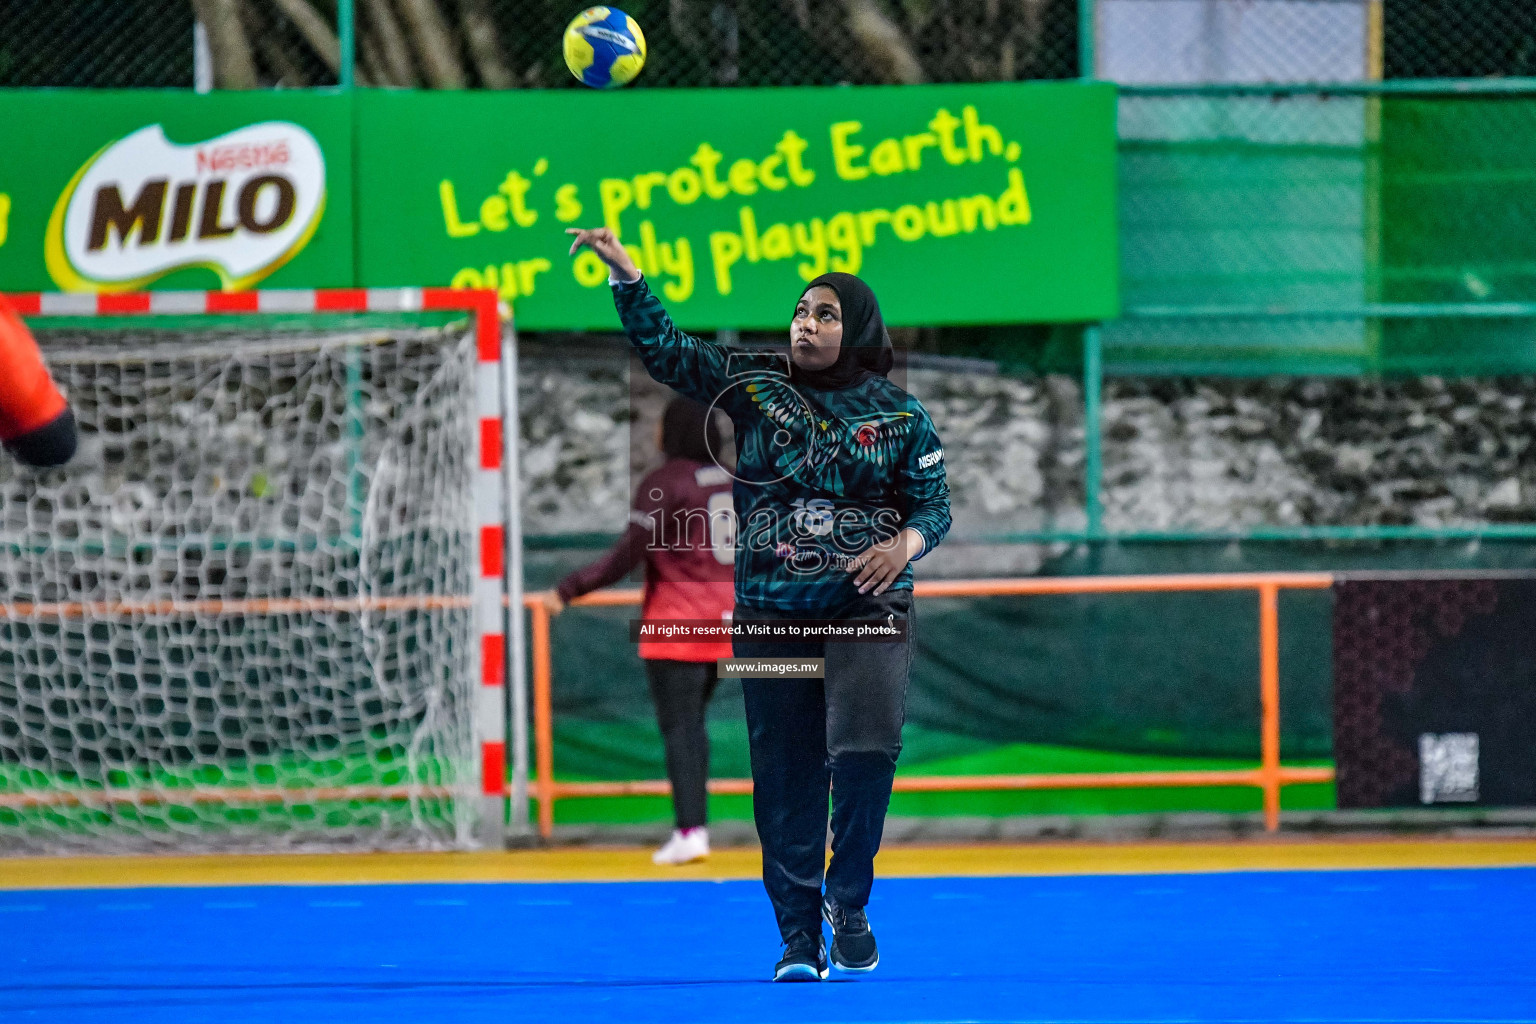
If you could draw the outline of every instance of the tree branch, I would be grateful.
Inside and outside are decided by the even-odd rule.
[[[783,0],[784,6],[802,31],[809,32],[811,25],[811,20],[809,4],[809,0]]]
[[[365,0],[371,23],[377,34],[381,64],[380,69],[386,77],[382,84],[408,87],[415,84],[416,78],[411,56],[402,30],[388,0]]]
[[[383,71],[384,65],[377,45],[371,33],[364,31],[358,33],[357,37],[359,50],[358,54],[357,83],[362,86],[374,85],[381,86],[392,84],[391,78]]]
[[[922,67],[910,43],[899,27],[883,12],[874,0],[843,0],[850,31],[872,61],[881,67],[888,81],[906,84],[921,83],[924,78]]]
[[[279,87],[296,88],[308,87],[312,84],[303,69],[300,62],[285,46],[279,34],[274,32],[253,32],[257,47],[266,65]]]
[[[509,89],[515,86],[515,76],[504,56],[499,40],[497,29],[484,0],[458,0],[460,26],[470,55],[483,87],[493,89]]]
[[[241,0],[240,12],[243,28],[258,57],[258,73],[263,84],[284,88],[302,88],[311,84],[304,68],[305,63],[286,45],[286,32],[280,30],[279,13],[252,0]]]
[[[340,45],[336,34],[329,23],[317,13],[307,0],[273,0],[274,4],[290,20],[316,53],[332,72],[340,72]]]
[[[209,47],[213,58],[216,84],[221,89],[252,89],[258,86],[258,77],[249,41],[241,24],[237,0],[192,0],[195,18],[203,24],[208,35]]]
[[[454,47],[452,37],[440,11],[433,0],[399,0],[399,7],[403,19],[410,27],[425,78],[431,87],[441,89],[462,89],[466,86],[465,74]]]

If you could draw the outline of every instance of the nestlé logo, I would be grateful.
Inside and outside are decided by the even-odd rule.
[[[160,124],[144,127],[98,152],[76,174],[58,199],[49,222],[45,248],[46,265],[58,286],[67,291],[125,291],[139,288],[176,269],[198,266],[216,271],[228,291],[250,287],[283,265],[304,247],[320,222],[325,201],[325,167],[318,141],[300,125],[274,121],[251,125],[200,143],[181,146],[168,141]]]

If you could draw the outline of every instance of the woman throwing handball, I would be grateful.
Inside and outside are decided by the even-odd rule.
[[[737,626],[874,621],[900,632],[900,639],[869,642],[735,637],[737,658],[823,658],[823,678],[743,678],[754,790],[754,817],[762,846],[764,882],[784,943],[774,980],[816,981],[829,973],[820,921],[832,926],[831,961],[844,971],[871,971],[878,963],[877,946],[865,914],[899,749],[910,663],[913,561],[942,541],[951,521],[941,444],[922,405],[886,378],[894,357],[875,296],[864,281],[835,272],[814,279],[794,304],[788,354],[731,351],[680,332],[610,229],[573,229],[572,254],[587,245],[608,265],[617,309],[630,341],[653,378],[730,415],[738,444],[733,494],[738,523],[734,576]],[[832,859],[824,869],[830,787]]]

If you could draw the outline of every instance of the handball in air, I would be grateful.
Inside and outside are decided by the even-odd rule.
[[[585,85],[600,89],[610,89],[627,85],[640,73],[646,58],[646,45],[643,33],[635,20],[616,8],[599,6],[586,9],[572,20],[565,30],[563,48],[565,60],[573,75]]]

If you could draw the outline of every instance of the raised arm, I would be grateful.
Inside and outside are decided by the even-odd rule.
[[[554,592],[556,599],[549,607],[556,612],[576,598],[618,582],[644,561],[652,547],[662,535],[662,527],[669,515],[668,498],[664,490],[656,485],[656,473],[651,473],[643,479],[636,491],[625,531],[614,545],[599,559],[570,573],[559,581]]]
[[[731,384],[728,354],[722,347],[686,334],[677,328],[657,297],[651,291],[622,244],[607,227],[592,229],[567,229],[574,237],[570,252],[574,255],[583,245],[592,249],[609,267],[616,308],[628,338],[651,377],[706,405],[714,404]]]

